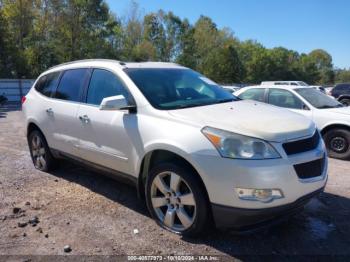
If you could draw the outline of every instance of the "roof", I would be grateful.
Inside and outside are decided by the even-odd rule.
[[[126,62],[124,63],[126,68],[185,68],[175,63],[165,62],[138,62],[140,63],[134,62]]]
[[[174,63],[164,62],[122,62],[117,60],[103,59],[87,59],[85,60],[81,60],[73,61],[61,64],[55,66],[50,68],[49,71],[57,69],[65,69],[79,67],[83,66],[92,67],[97,65],[101,66],[102,65],[116,66],[120,68],[185,68],[181,66]]]
[[[273,84],[278,85],[276,84],[281,85],[283,85],[283,83],[290,85],[290,84],[294,83],[298,85],[300,84],[298,83],[302,83],[306,84],[305,82],[298,80],[292,80],[284,81],[286,80],[283,80],[279,81],[263,81],[262,80],[261,85],[268,85]]]
[[[304,88],[314,88],[311,86],[302,86],[286,85],[275,85],[271,84],[269,85],[265,84],[267,85],[260,85],[244,87],[244,89],[257,88],[276,88],[290,90]]]

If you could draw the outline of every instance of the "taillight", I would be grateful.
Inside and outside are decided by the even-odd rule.
[[[21,99],[21,104],[25,104],[24,103],[26,100],[26,96],[23,96]]]

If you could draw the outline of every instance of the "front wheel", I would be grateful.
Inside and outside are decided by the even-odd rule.
[[[328,153],[330,157],[346,160],[350,159],[350,131],[349,131],[345,129],[336,129],[338,128],[328,131],[324,136],[324,138]]]
[[[172,232],[183,235],[190,236],[194,236],[204,231],[209,217],[209,207],[207,197],[203,186],[196,173],[191,170],[169,163],[159,165],[152,169],[146,183],[146,196],[147,206],[152,216],[160,226]]]
[[[340,102],[345,106],[350,106],[350,99],[341,99]]]

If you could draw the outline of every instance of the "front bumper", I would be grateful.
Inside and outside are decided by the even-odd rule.
[[[278,159],[256,160],[250,160],[230,159],[199,152],[192,155],[192,162],[202,179],[207,190],[210,202],[217,205],[243,209],[267,209],[275,207],[284,206],[295,202],[301,197],[316,191],[324,187],[327,181],[328,165],[326,158],[321,175],[305,179],[301,179],[297,174],[295,168],[296,165],[322,159],[325,155],[325,148],[323,143],[319,143],[319,145],[316,149],[302,153],[288,156],[284,154],[280,144],[273,145],[280,153],[282,157]],[[243,200],[238,194],[236,189],[278,189],[283,193],[283,197],[272,201],[264,202]]]
[[[258,229],[280,221],[296,213],[300,212],[310,199],[323,191],[323,188],[322,188],[298,199],[294,202],[286,205],[269,208],[257,209],[233,208],[235,207],[224,206],[216,204],[212,204],[213,215],[215,223],[218,228],[231,228],[238,231],[249,231]]]

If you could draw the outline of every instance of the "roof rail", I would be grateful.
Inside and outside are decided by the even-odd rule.
[[[56,68],[61,66],[73,64],[83,62],[97,61],[114,62],[121,64],[119,65],[124,65],[126,64],[122,62],[117,60],[109,59],[84,59],[82,60],[77,60],[69,62],[64,63],[57,65],[54,66],[49,68],[48,70]]]

